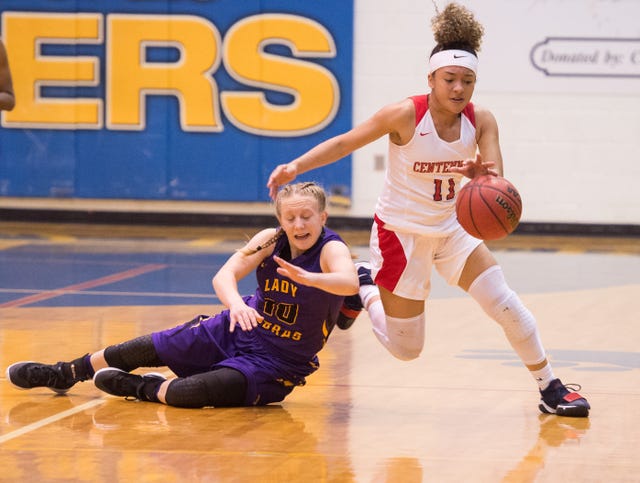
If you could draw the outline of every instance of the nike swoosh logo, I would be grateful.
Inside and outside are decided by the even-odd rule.
[[[455,59],[467,57],[466,55],[457,55],[455,54],[453,55],[454,59]]]
[[[431,132],[420,132],[420,134],[419,132],[420,136],[425,136],[429,134],[431,134]]]

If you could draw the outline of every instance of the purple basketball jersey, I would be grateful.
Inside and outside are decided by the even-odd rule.
[[[281,357],[301,363],[315,361],[315,356],[322,348],[335,325],[344,297],[326,292],[319,289],[298,284],[277,273],[277,264],[272,257],[267,257],[256,271],[258,286],[253,297],[248,303],[265,317],[257,329],[260,335],[273,349],[274,357]],[[310,272],[321,272],[320,261],[320,252],[326,243],[333,240],[343,241],[334,231],[325,228],[317,243],[301,255],[291,260],[289,244],[286,236],[281,236],[276,243],[274,254]]]
[[[238,327],[230,333],[229,311],[225,310],[214,316],[199,316],[181,326],[151,334],[159,358],[180,377],[206,372],[221,366],[237,369],[245,375],[248,385],[245,404],[250,405],[260,405],[280,401],[296,386],[305,384],[305,377],[317,370],[319,366],[317,355],[333,329],[344,297],[313,288],[297,284],[276,272],[277,265],[271,256],[265,259],[256,271],[258,286],[254,295],[244,297],[245,302],[263,315],[264,319],[258,327],[249,331],[243,331]],[[274,248],[275,254],[308,271],[321,272],[319,258],[323,245],[332,240],[343,240],[334,232],[325,228],[318,242],[303,254],[291,261],[289,244],[286,236],[280,236]]]

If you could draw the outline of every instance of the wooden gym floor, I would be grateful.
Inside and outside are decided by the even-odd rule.
[[[214,313],[221,308],[210,287],[211,275],[254,229],[177,228],[0,223],[0,481],[281,482],[627,482],[640,480],[640,239],[513,236],[491,245],[511,284],[536,316],[556,373],[565,383],[578,382],[593,408],[589,419],[572,419],[539,414],[536,384],[515,357],[498,327],[461,290],[448,287],[434,274],[432,297],[427,304],[427,342],[419,360],[398,362],[377,343],[365,313],[348,332],[336,329],[320,356],[322,368],[280,405],[258,408],[188,410],[115,398],[101,393],[89,382],[79,384],[63,397],[44,389],[19,391],[8,383],[3,370],[17,360],[36,360],[49,363],[69,359],[133,337],[178,324],[200,313]],[[368,233],[343,232],[356,254],[366,257]],[[240,286],[245,293],[254,290],[252,278]]]

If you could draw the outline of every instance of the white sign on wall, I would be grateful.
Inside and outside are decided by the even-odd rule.
[[[572,38],[552,37],[546,39],[533,47],[531,51],[531,61],[534,67],[541,71],[547,76],[607,77],[635,77],[640,78],[640,39],[592,38]]]
[[[637,94],[640,90],[640,0],[567,0],[559,1],[537,0],[511,2],[493,1],[483,2],[465,1],[485,27],[485,35],[480,57],[479,89],[491,91],[596,93],[611,89],[617,93]]]

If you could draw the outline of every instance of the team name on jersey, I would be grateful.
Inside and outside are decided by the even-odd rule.
[[[263,329],[268,331],[277,336],[281,338],[290,339],[297,341],[301,340],[302,336],[301,332],[288,329],[284,327],[279,324],[270,322],[264,319],[259,322],[259,326]]]
[[[418,161],[414,162],[413,167],[413,171],[419,173],[446,173],[450,172],[450,168],[455,167],[462,167],[465,161],[461,160],[456,160],[454,161],[446,161],[424,162]]]
[[[264,292],[274,291],[287,294],[291,294],[292,297],[296,297],[298,287],[289,281],[275,278],[277,279],[266,279],[265,282]]]

